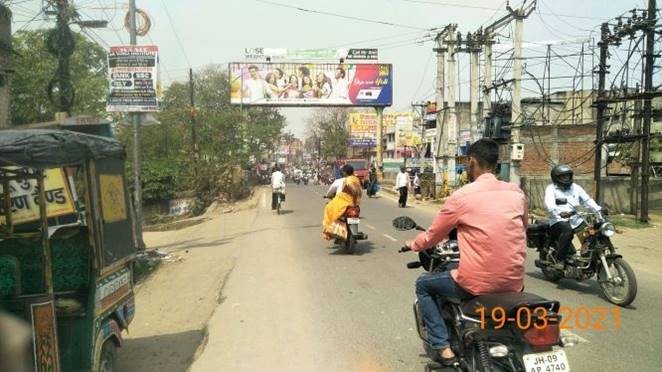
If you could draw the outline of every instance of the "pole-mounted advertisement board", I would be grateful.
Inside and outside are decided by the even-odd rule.
[[[158,111],[158,46],[151,45],[112,46],[108,55],[110,90],[107,103],[107,112],[153,112]]]

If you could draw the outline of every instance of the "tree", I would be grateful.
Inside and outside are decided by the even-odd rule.
[[[195,75],[196,125],[199,153],[199,159],[194,158],[191,132],[189,84],[174,82],[164,92],[161,112],[156,115],[161,124],[156,126],[144,128],[141,146],[144,172],[143,187],[151,193],[144,193],[155,200],[170,197],[177,192],[193,192],[198,199],[200,211],[222,192],[234,195],[242,193],[235,181],[237,170],[248,167],[251,157],[270,147],[278,139],[286,119],[274,108],[246,107],[242,113],[239,107],[230,105],[228,75],[222,66],[210,65]],[[117,136],[127,145],[130,152],[132,147],[132,132],[129,126],[119,128]]]
[[[309,148],[316,145],[316,138],[321,139],[321,157],[332,156],[338,158],[342,158],[346,156],[349,136],[347,125],[349,114],[349,110],[345,108],[321,108],[316,110],[308,120],[306,130],[307,134],[306,143]]]
[[[49,101],[47,90],[49,83],[53,78],[58,64],[56,57],[48,52],[45,45],[48,30],[35,30],[33,31],[19,31],[13,37],[13,47],[16,54],[13,64],[15,71],[12,76],[11,91],[11,107],[14,125],[48,121],[53,120],[57,107]],[[107,54],[103,48],[78,33],[74,33],[75,49],[70,62],[72,84],[75,89],[75,95],[72,114],[79,114],[100,115],[105,113],[105,104],[108,90],[107,71]]]

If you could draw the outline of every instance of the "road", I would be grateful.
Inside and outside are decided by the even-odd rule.
[[[420,271],[407,269],[404,264],[415,257],[395,252],[414,233],[394,231],[389,222],[398,215],[407,214],[423,225],[429,224],[434,214],[433,208],[416,206],[405,209],[397,209],[395,200],[388,196],[364,200],[362,207],[362,229],[369,234],[369,240],[360,243],[355,254],[347,255],[333,248],[331,243],[320,240],[320,216],[324,203],[320,196],[323,190],[319,187],[289,185],[284,215],[274,215],[265,196],[261,199],[249,234],[241,235],[235,266],[223,288],[222,300],[209,321],[206,345],[192,365],[190,371],[420,371],[425,362],[412,318],[413,283]],[[660,279],[652,270],[638,270],[639,294],[632,307],[620,311],[620,330],[573,330],[580,338],[581,344],[567,351],[573,371],[646,371],[659,370],[661,360],[662,324],[658,318],[662,311]],[[596,282],[577,283],[565,280],[555,284],[543,280],[533,264],[533,250],[527,260],[526,290],[561,301],[565,305],[575,309],[582,305],[592,309],[598,306],[610,306],[600,297]],[[604,325],[613,329],[615,321],[611,312]]]

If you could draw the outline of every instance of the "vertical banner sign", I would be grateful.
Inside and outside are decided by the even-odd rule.
[[[395,121],[396,131],[396,147],[400,148],[404,148],[405,146],[410,147],[414,145],[413,132],[413,114],[409,114],[407,115],[401,115],[397,117]]]
[[[157,93],[158,89],[158,47],[153,45],[138,45],[136,46],[119,46],[111,47],[108,57],[110,91],[107,103],[107,112],[153,112],[158,111]]]

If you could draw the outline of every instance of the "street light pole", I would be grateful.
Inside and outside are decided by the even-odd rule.
[[[140,149],[141,137],[141,120],[140,113],[134,112],[129,114],[132,118],[134,139],[133,154],[134,188],[135,229],[136,239],[136,244],[138,249],[145,249],[145,244],[143,240],[143,232],[142,225],[143,221],[142,206],[141,166],[141,153]],[[135,0],[129,0],[130,40],[131,45],[137,45],[136,7]]]

